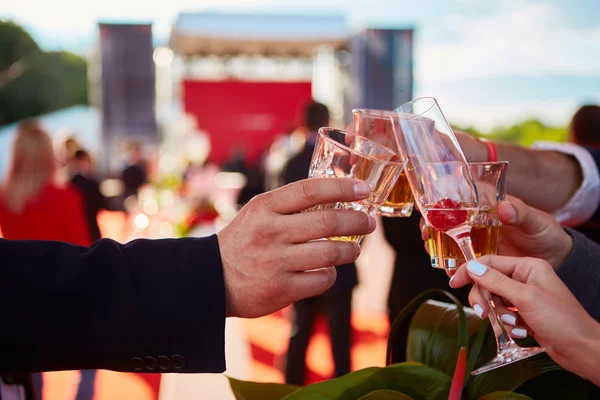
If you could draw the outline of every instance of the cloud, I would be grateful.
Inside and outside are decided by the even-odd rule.
[[[502,13],[491,16],[468,17],[462,16],[449,16],[444,19],[445,27],[457,38],[449,42],[434,44],[422,43],[416,50],[416,76],[419,81],[427,84],[454,80],[518,75],[527,76],[550,74],[560,74],[579,75],[600,73],[600,27],[579,30],[563,27],[559,10],[548,4],[520,2]]]

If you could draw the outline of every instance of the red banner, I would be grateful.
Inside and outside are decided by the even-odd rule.
[[[256,160],[271,144],[275,136],[289,131],[300,124],[303,109],[312,99],[311,82],[212,81],[184,80],[183,85],[184,111],[196,117],[198,128],[207,132],[211,139],[211,149],[210,160],[219,163],[223,163],[229,160],[236,150],[243,151],[247,160]]]

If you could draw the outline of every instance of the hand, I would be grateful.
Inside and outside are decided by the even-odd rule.
[[[499,249],[499,255],[540,258],[546,261],[556,269],[567,259],[573,248],[573,239],[551,215],[527,205],[522,201],[514,197],[508,196],[508,200],[500,203],[497,210],[499,219],[503,225],[501,229],[501,239]]]
[[[557,363],[569,370],[582,375],[598,383],[600,374],[595,363],[600,355],[600,346],[597,341],[600,336],[600,324],[592,319],[556,274],[549,263],[539,259],[498,256],[484,256],[461,267],[451,280],[450,285],[455,288],[462,287],[472,281],[503,299],[504,304],[513,304],[518,310],[518,314],[509,310],[502,304],[496,304],[496,311],[505,323],[508,331],[515,337],[525,337],[528,331]],[[482,318],[486,317],[489,309],[476,286],[470,292],[469,302]]]
[[[225,281],[227,316],[252,318],[272,313],[298,300],[321,294],[335,282],[336,274],[335,266],[353,262],[361,252],[359,246],[353,243],[337,241],[315,240],[333,236],[363,235],[373,232],[377,226],[374,218],[360,211],[330,209],[299,213],[313,206],[341,201],[348,202],[361,200],[369,196],[370,190],[367,184],[357,179],[310,179],[297,182],[255,197],[245,206],[231,223],[218,234]]]
[[[455,130],[455,135],[459,143],[468,162],[484,162],[488,160],[487,148],[486,145],[476,138],[472,136],[467,133]]]
[[[551,215],[527,205],[522,201],[509,195],[506,201],[501,202],[497,207],[498,218],[503,225],[501,229],[501,238],[499,248],[499,254],[508,256],[541,258],[549,263],[556,269],[563,263],[572,251],[573,241],[571,237]],[[425,227],[425,221],[421,218],[421,230],[423,241],[428,239]],[[425,248],[430,251],[426,243]]]

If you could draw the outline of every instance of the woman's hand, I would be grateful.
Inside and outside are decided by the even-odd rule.
[[[450,282],[451,287],[458,288],[472,282],[501,297],[504,304],[496,304],[496,311],[514,337],[525,337],[529,332],[555,361],[566,369],[590,379],[596,384],[600,384],[600,371],[597,367],[597,362],[600,358],[600,324],[590,316],[556,274],[549,263],[541,259],[498,256],[485,256],[460,267]],[[471,305],[483,319],[488,315],[489,307],[476,287],[472,288],[469,298]],[[513,305],[519,312],[510,311],[505,305]]]

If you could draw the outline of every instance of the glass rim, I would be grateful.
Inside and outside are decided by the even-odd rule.
[[[507,161],[503,160],[505,161],[489,161],[467,162],[468,165],[508,165],[509,163],[509,161]]]
[[[367,138],[345,131],[346,130],[330,127],[321,127],[318,131],[319,136],[322,136],[323,138],[337,147],[361,157],[378,163],[396,165],[404,167],[407,162],[407,158],[400,154],[382,145]],[[400,161],[383,160],[376,157],[365,154],[349,147],[333,139],[325,134],[325,132],[331,132],[336,131],[341,133],[346,136],[357,137],[372,143],[378,147],[382,148],[400,158]]]
[[[424,111],[418,114],[414,113],[407,114],[413,116],[413,118],[422,116],[426,113],[433,109],[436,105],[441,110],[437,101],[434,97],[428,96],[424,96],[426,97],[420,97],[408,102],[401,105],[394,110],[394,114],[398,115],[401,111],[400,108],[406,105],[410,104],[414,104],[419,101],[423,101],[425,100],[430,101],[432,102],[430,106]]]
[[[389,118],[395,114],[395,111],[393,110],[372,109],[368,108],[358,108],[356,109],[352,109],[352,114],[364,115],[380,119],[385,119],[389,120]],[[385,113],[388,115],[377,115],[371,112],[378,112]]]

